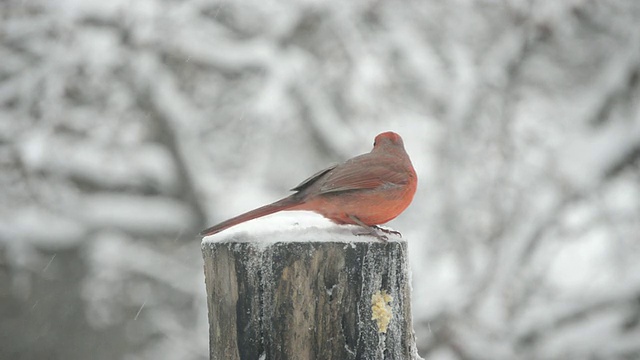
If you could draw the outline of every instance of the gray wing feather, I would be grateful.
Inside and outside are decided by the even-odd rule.
[[[338,166],[338,164],[335,164],[318,172],[313,175],[305,180],[295,187],[290,190],[292,191],[301,191],[313,184],[316,181],[324,175]]]

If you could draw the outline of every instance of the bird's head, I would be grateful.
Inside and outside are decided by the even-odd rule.
[[[390,145],[393,146],[397,146],[404,147],[403,141],[400,135],[394,132],[384,132],[377,135],[374,141],[374,149],[380,147],[385,147]]]

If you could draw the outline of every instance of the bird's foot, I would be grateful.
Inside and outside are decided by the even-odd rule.
[[[353,215],[347,215],[352,219],[354,223],[361,226],[366,232],[354,233],[356,236],[360,236],[364,235],[373,236],[380,240],[385,242],[388,241],[388,237],[384,234],[380,234],[377,230],[379,230],[388,234],[392,233],[401,236],[400,233],[392,230],[384,229],[376,225],[370,226],[361,221],[357,216]]]
[[[361,232],[354,232],[354,235],[359,236],[372,236],[377,238],[377,239],[385,242],[388,241],[388,237],[386,235],[378,233],[375,229],[371,227],[370,229],[365,228],[365,231]]]
[[[398,231],[393,230],[381,227],[377,225],[373,225],[372,228],[383,232],[388,234],[392,234],[400,237],[401,238],[402,238],[402,234]]]

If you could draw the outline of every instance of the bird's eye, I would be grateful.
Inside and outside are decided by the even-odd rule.
[[[373,146],[375,147],[377,143],[378,142],[374,141]]]

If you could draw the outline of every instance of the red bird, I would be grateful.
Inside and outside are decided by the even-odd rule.
[[[260,217],[284,210],[307,210],[316,212],[338,224],[354,224],[362,227],[367,231],[359,235],[372,235],[381,240],[387,240],[387,236],[379,234],[376,230],[400,234],[394,231],[385,230],[377,226],[395,218],[410,205],[417,187],[417,176],[408,155],[405,150],[402,138],[394,132],[384,132],[375,137],[372,152],[352,158],[341,164],[332,166],[315,174],[292,189],[295,193],[287,197],[230,219],[202,231],[200,235],[205,236],[212,235],[238,224]]]

